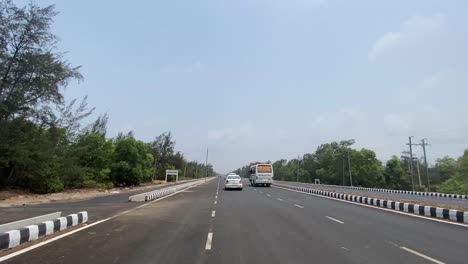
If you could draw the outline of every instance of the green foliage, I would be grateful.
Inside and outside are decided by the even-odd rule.
[[[131,133],[124,136],[122,134],[114,140],[115,148],[112,157],[112,162],[110,174],[112,180],[114,184],[128,186],[141,184],[143,182],[151,179],[151,164],[153,159],[149,156],[151,154],[149,146],[143,142],[135,139]]]
[[[90,187],[109,188],[114,185],[137,185],[151,180],[154,174],[164,178],[164,169],[169,168],[184,169],[184,177],[194,177],[214,174],[212,166],[187,161],[180,152],[174,153],[175,142],[170,133],[162,133],[151,145],[135,139],[132,134],[120,135],[114,140],[105,138],[106,134],[108,118],[107,114],[101,115],[92,123],[83,129],[83,120],[92,114],[95,108],[89,108],[86,96],[80,102],[75,99],[65,103],[62,90],[71,81],[83,78],[78,71],[79,67],[72,67],[69,62],[62,57],[62,53],[55,50],[57,37],[49,31],[55,14],[54,6],[40,7],[32,2],[24,7],[19,7],[9,0],[0,0],[0,188],[7,186],[22,188],[41,193],[56,192],[61,191],[65,188],[79,188]]]
[[[436,160],[436,167],[438,171],[439,175],[441,181],[445,181],[449,179],[456,174],[457,169],[458,165],[456,160],[448,156],[444,157]]]
[[[468,148],[461,157],[456,162],[454,165],[449,158],[445,157],[445,161],[451,161],[449,162],[444,162],[451,165],[450,170],[451,173],[454,173],[454,175],[439,186],[439,192],[449,193],[464,194],[468,194]],[[455,171],[452,170],[455,166]]]

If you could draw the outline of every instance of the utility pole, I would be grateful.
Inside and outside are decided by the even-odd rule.
[[[206,175],[204,176],[208,177],[208,166],[207,168],[208,160],[208,152],[209,154],[208,149],[207,147],[206,158],[205,167],[206,171]]]
[[[184,179],[186,179],[186,174],[187,166],[187,162],[185,162],[184,173]]]
[[[296,177],[296,182],[299,182],[299,154],[297,158],[297,162]]]
[[[344,156],[342,156],[342,184],[344,187],[345,183],[345,165]]]
[[[410,155],[410,171],[412,186],[412,190],[415,191],[414,181],[413,172],[413,161],[412,148],[412,144],[413,146],[411,139],[412,141],[413,136],[410,136],[409,139],[409,143],[406,145],[409,145]]]
[[[421,178],[420,171],[419,159],[416,158],[417,166],[417,170],[419,181],[419,187],[422,188]]]
[[[428,171],[428,166],[427,162],[426,149],[425,147],[428,145],[426,141],[428,139],[424,138],[426,139],[422,139],[422,141],[421,145],[423,149],[424,159],[424,163],[426,172],[427,184],[427,191],[429,191],[430,187],[430,183]]]
[[[348,150],[348,162],[349,170],[350,182],[350,186],[353,186],[352,180],[351,165],[350,157],[350,153]]]

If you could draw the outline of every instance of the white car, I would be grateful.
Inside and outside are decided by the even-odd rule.
[[[241,178],[239,175],[233,175],[231,174],[226,177],[224,189],[226,190],[229,189],[237,189],[242,190],[243,188],[243,186]]]

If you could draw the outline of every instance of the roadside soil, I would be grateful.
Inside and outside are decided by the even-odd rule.
[[[157,186],[170,185],[175,182],[154,181],[151,183],[147,183],[141,186],[135,187],[129,187],[113,188],[108,190],[95,188],[75,189],[66,190],[65,192],[46,194],[37,194],[22,190],[10,189],[0,191],[0,207],[6,207],[26,205],[47,203],[61,201],[76,201],[85,200],[97,197],[110,195],[119,193],[123,193],[131,191],[151,189]],[[180,184],[185,181],[179,181]]]

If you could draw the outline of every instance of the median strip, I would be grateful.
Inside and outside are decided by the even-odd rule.
[[[389,210],[393,210],[428,217],[439,218],[461,223],[468,223],[468,212],[450,209],[427,206],[409,203],[399,202],[383,199],[372,198],[360,196],[320,190],[304,187],[281,184],[275,184],[277,187],[308,194],[319,196],[330,197],[334,199],[350,201],[355,203],[364,204],[370,206],[385,208]]]
[[[7,231],[3,233],[0,233],[0,250],[12,248],[24,243],[35,240],[41,237],[43,237],[76,225],[87,222],[88,218],[88,213],[85,211],[75,214],[71,214],[65,217],[59,217],[53,220],[45,221],[41,223],[26,226],[22,228]]]
[[[165,188],[160,189],[153,191],[139,194],[131,196],[128,199],[129,202],[139,202],[146,201],[144,202],[155,200],[160,198],[177,192],[181,190],[186,189],[193,186],[201,184],[207,181],[206,180],[206,179],[200,179],[202,180],[198,180],[185,183]],[[215,177],[211,177],[207,179],[209,180],[213,180],[214,178]]]

